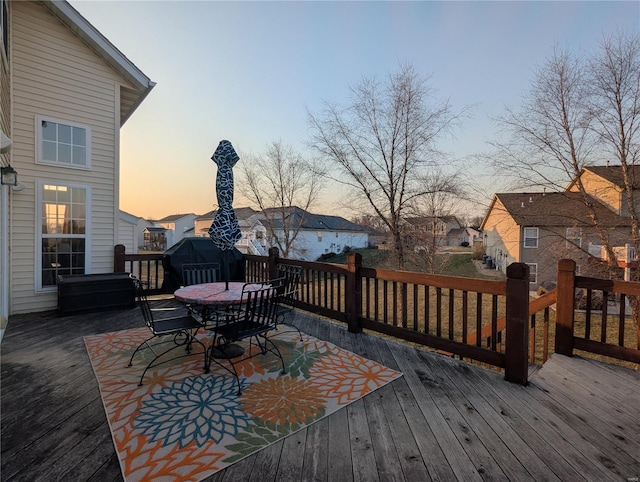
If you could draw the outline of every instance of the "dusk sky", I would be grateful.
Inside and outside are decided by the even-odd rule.
[[[461,161],[488,150],[487,142],[496,138],[496,129],[491,118],[504,112],[504,106],[517,106],[528,90],[535,70],[552,54],[555,45],[576,52],[595,53],[603,35],[621,29],[628,32],[640,29],[640,1],[504,2],[258,2],[176,1],[69,1],[72,5],[157,85],[121,130],[121,209],[138,216],[156,218],[179,213],[203,214],[214,208],[216,166],[210,158],[221,139],[230,140],[242,158],[244,154],[264,152],[268,144],[278,140],[305,155],[308,135],[307,109],[317,114],[325,101],[345,106],[349,98],[349,89],[365,77],[377,76],[381,80],[404,64],[411,64],[420,75],[431,76],[429,83],[438,99],[449,99],[455,111],[471,105],[470,117],[440,147]],[[350,216],[341,193],[329,186],[315,212]],[[233,207],[248,205],[237,194]],[[485,213],[480,203],[477,214]]]

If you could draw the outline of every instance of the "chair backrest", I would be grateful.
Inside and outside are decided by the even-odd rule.
[[[220,263],[187,263],[182,265],[182,273],[183,285],[186,286],[197,284],[217,282],[220,277],[219,275],[220,271]]]
[[[277,268],[278,274],[277,280],[284,280],[278,283],[282,286],[278,289],[279,298],[279,302],[284,304],[293,305],[298,295],[301,274],[302,270],[302,266],[292,265],[278,264]]]
[[[243,335],[248,336],[252,333],[243,334],[243,330],[247,330],[251,332],[262,331],[267,331],[275,328],[277,313],[277,291],[275,287],[267,284],[263,285],[259,285],[247,283],[243,288],[241,304],[243,312],[241,322],[238,326],[239,333],[236,334],[241,339]]]
[[[132,277],[136,294],[145,324],[151,329],[153,330],[153,326],[154,322],[152,312],[143,288],[142,282],[138,278]]]

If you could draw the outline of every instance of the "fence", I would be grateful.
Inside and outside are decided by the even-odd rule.
[[[528,267],[520,262],[508,266],[506,281],[493,281],[362,267],[361,255],[351,252],[346,265],[292,260],[279,257],[277,248],[271,248],[268,256],[245,255],[245,280],[250,281],[263,281],[276,277],[278,263],[302,266],[302,273],[296,307],[346,323],[350,332],[359,332],[366,329],[432,348],[444,353],[495,367],[504,371],[505,379],[522,384],[527,382],[529,364],[543,364],[552,351],[567,355],[580,351],[606,356],[633,363],[640,363],[640,332],[628,307],[640,299],[640,283],[606,280],[575,276],[575,262],[564,260],[559,261],[558,288],[537,299],[530,300]],[[148,284],[153,292],[161,292],[162,255],[128,255],[116,248],[116,271],[132,271]],[[614,300],[594,309],[595,299]],[[579,310],[579,300],[584,300],[587,308]],[[618,311],[612,315],[610,305]]]

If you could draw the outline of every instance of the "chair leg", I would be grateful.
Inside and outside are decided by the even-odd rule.
[[[152,347],[148,342],[154,338],[154,336],[151,337],[145,340],[138,345],[133,353],[130,358],[129,362],[127,366],[130,367],[132,366],[132,362],[135,355],[140,349],[143,345],[147,344],[147,345],[152,351],[153,353],[153,349]]]
[[[142,386],[144,377],[149,369],[170,361],[187,356],[191,356],[191,346],[194,341],[200,345],[203,349],[204,357],[204,366],[203,368],[205,373],[209,373],[209,365],[207,355],[207,348],[201,341],[196,338],[197,330],[195,334],[187,333],[187,338],[184,343],[177,344],[175,335],[172,341],[173,341],[174,345],[158,354],[154,351],[152,346],[148,342],[155,337],[150,338],[141,343],[136,349],[130,360],[129,366],[133,365],[132,364],[133,357],[143,344],[147,343],[155,356],[145,368],[141,376],[138,386]],[[166,354],[177,348],[179,348],[185,344],[186,355],[179,355],[157,363],[154,363]],[[160,342],[164,344],[169,342]]]
[[[285,308],[281,308],[277,316],[277,325],[285,325],[293,329],[287,330],[277,334],[282,334],[297,331],[301,342],[303,341],[302,333],[298,327],[291,323],[288,323],[284,321],[287,314],[291,313],[292,309]]]
[[[224,358],[228,362],[231,367],[230,368],[221,362],[217,360],[214,354],[214,350],[218,350],[224,354],[224,346],[229,344],[225,342],[223,343],[216,343],[216,336],[210,347],[211,352],[209,355],[209,363],[212,361],[233,375],[236,381],[238,389],[237,396],[241,396],[242,392],[241,385],[239,380],[239,376],[236,369],[234,364],[231,358]]]
[[[265,339],[264,346],[264,354],[267,351],[271,352],[279,358],[281,362],[282,368],[281,374],[286,374],[286,369],[283,356],[277,346],[269,337],[265,335],[260,335]],[[267,348],[267,343],[270,343],[273,348]],[[262,347],[263,344],[257,343]]]

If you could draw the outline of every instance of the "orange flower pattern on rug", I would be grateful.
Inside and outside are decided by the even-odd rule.
[[[136,346],[150,334],[145,327],[85,337],[85,343],[96,375],[124,478],[127,482],[144,480],[199,481],[237,461],[307,426],[399,377],[400,373],[321,340],[304,335],[302,342],[296,333],[283,333],[274,338],[284,357],[287,373],[282,375],[280,361],[270,353],[240,362],[237,366],[243,393],[238,397],[235,379],[222,368],[212,363],[210,374],[203,373],[202,353],[171,361],[149,370],[142,386],[138,386],[139,378],[149,360],[147,350],[137,353],[132,367],[128,367],[128,361]],[[203,334],[202,341],[207,345],[211,340]]]

